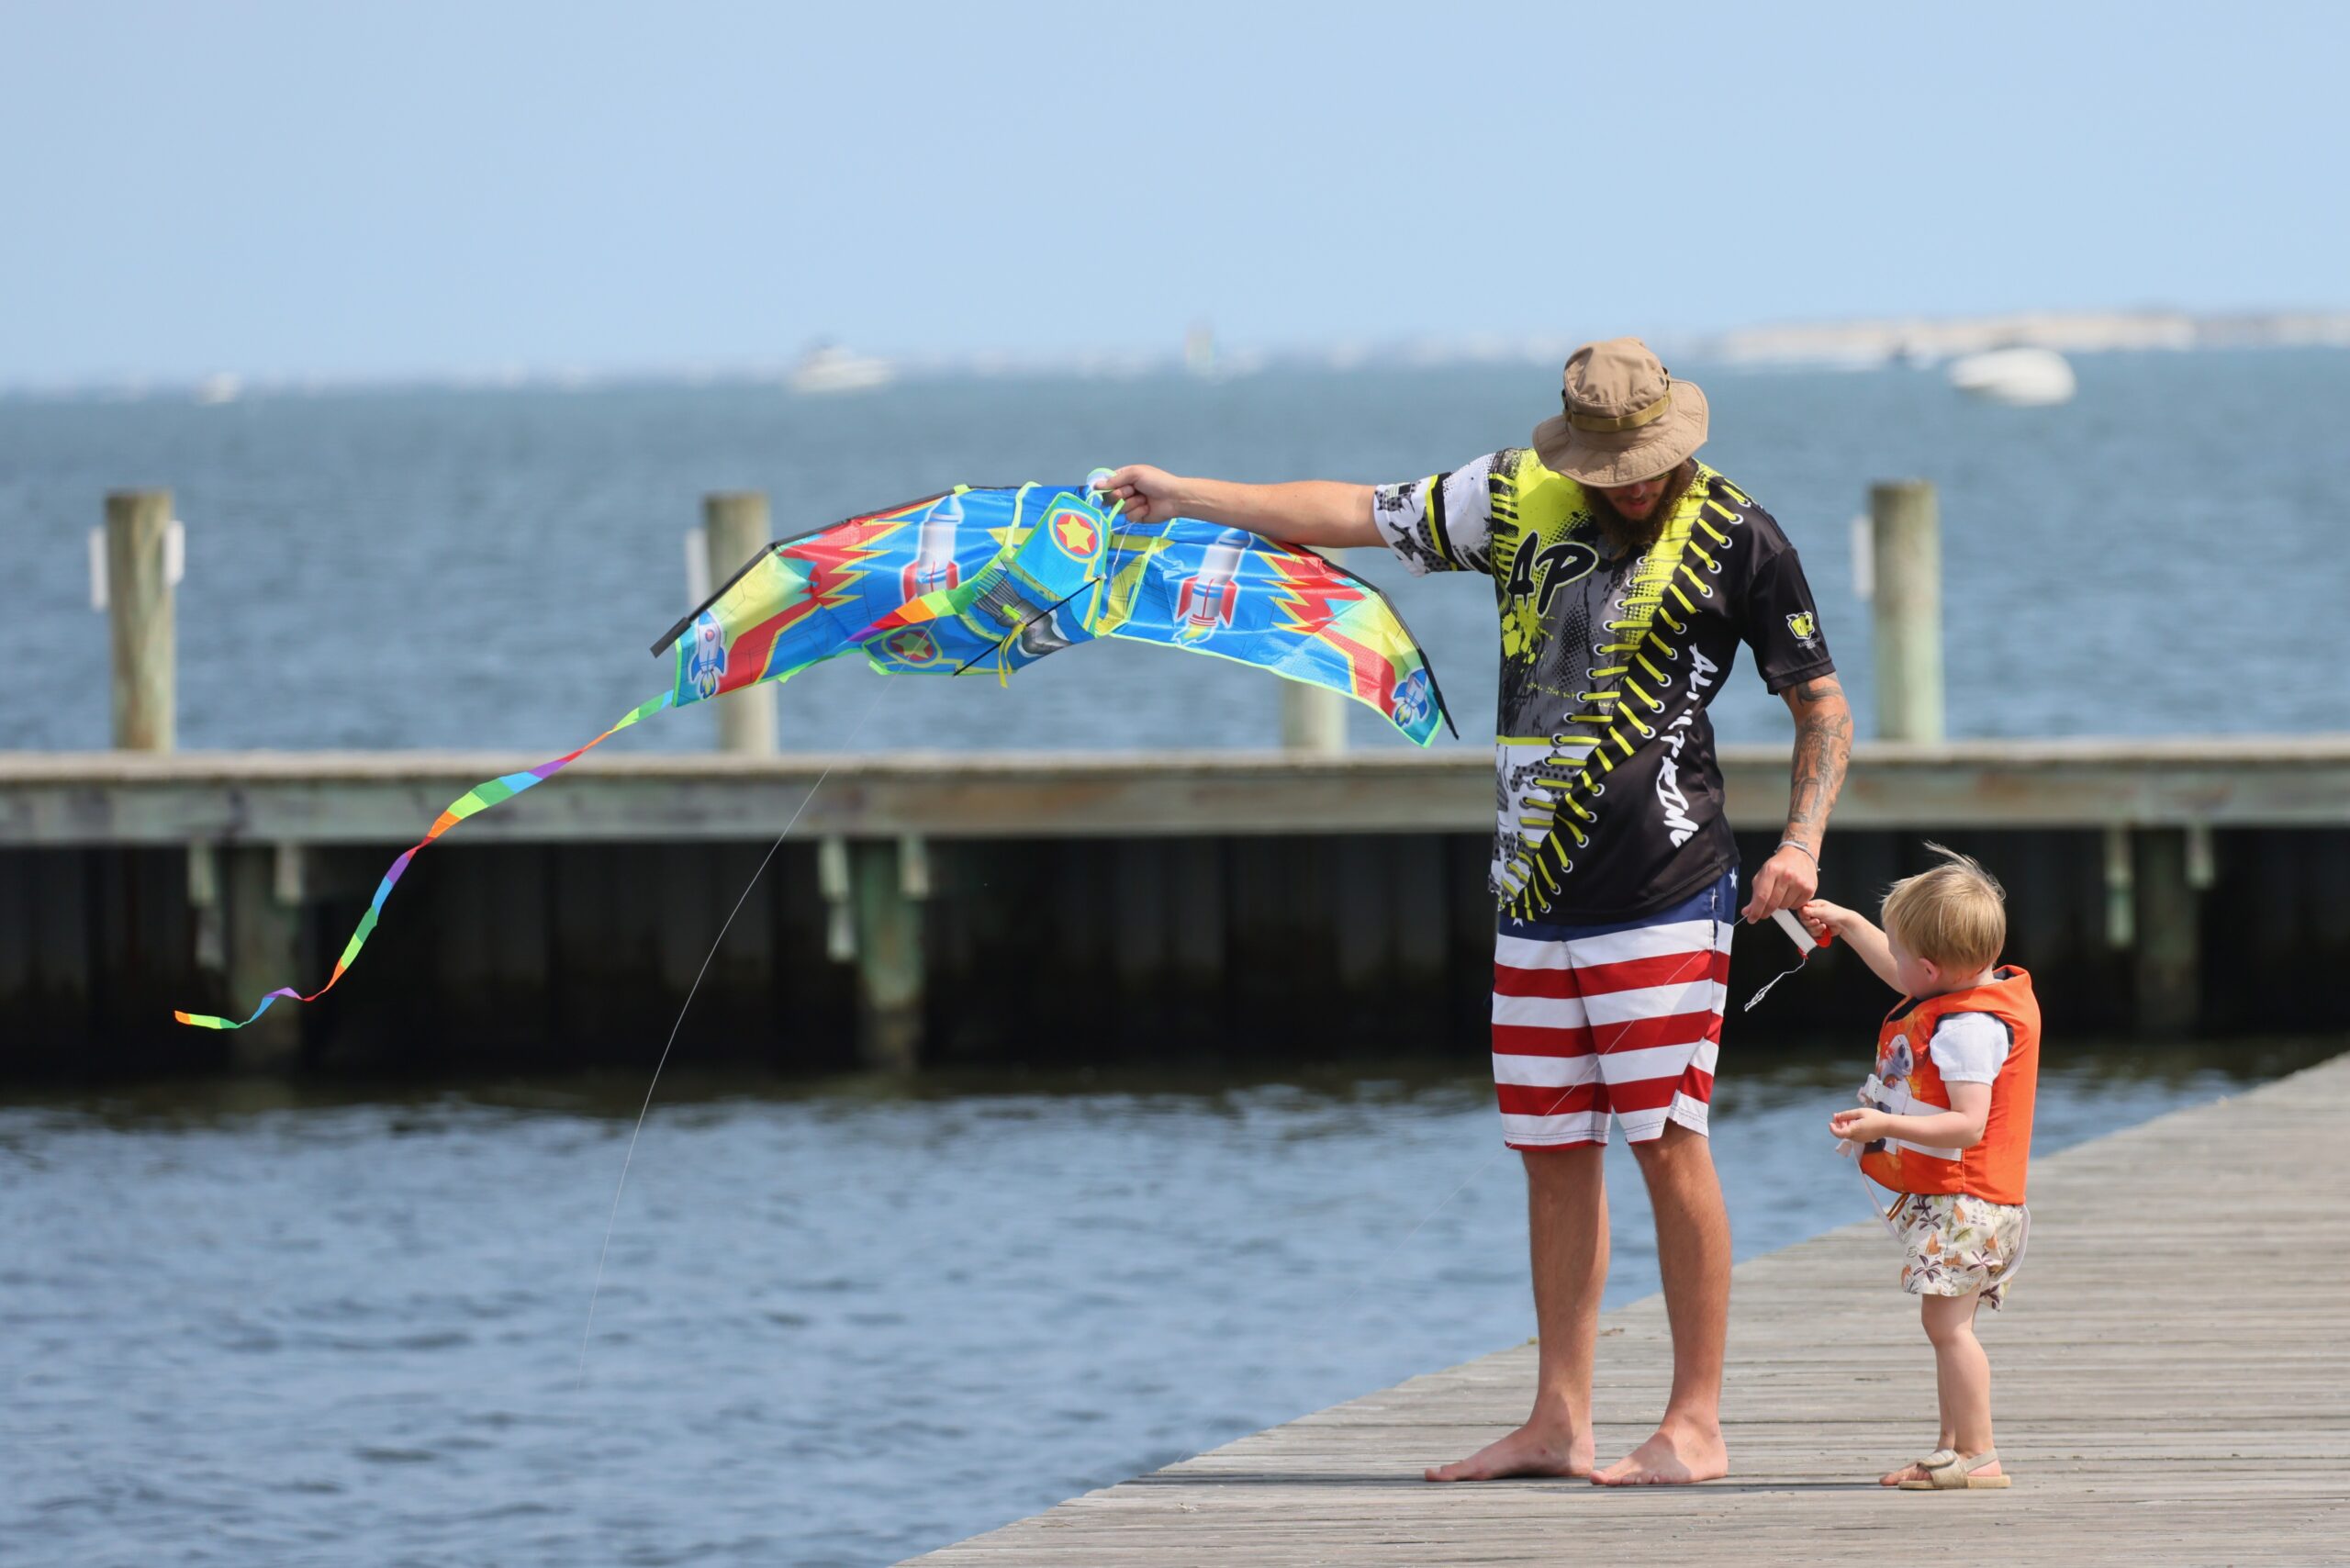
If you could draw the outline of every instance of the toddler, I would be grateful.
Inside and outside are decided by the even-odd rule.
[[[1937,1357],[1941,1432],[1937,1450],[1883,1477],[1882,1484],[1917,1491],[2009,1486],[1993,1444],[1987,1359],[1973,1329],[1979,1303],[1998,1306],[2023,1250],[2029,1223],[2026,1191],[2041,1019],[2029,975],[2020,968],[1997,965],[2007,935],[2002,889],[1974,859],[1930,844],[1943,863],[1895,884],[1882,904],[1883,930],[1852,910],[1818,899],[1799,912],[1816,937],[1832,931],[1903,998],[1880,1026],[1874,1070],[1861,1091],[1862,1106],[1834,1114],[1830,1128],[1846,1146],[1857,1146],[1863,1173],[1897,1196],[1886,1219],[1905,1245],[1904,1287],[1921,1298],[1921,1322]]]

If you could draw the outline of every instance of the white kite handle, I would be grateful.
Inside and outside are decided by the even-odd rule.
[[[1798,950],[1806,955],[1819,946],[1799,919],[1790,910],[1782,909],[1772,912],[1774,920],[1796,945]]]

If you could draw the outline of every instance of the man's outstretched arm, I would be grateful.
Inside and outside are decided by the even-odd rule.
[[[1111,501],[1124,500],[1125,514],[1139,522],[1156,522],[1181,516],[1248,530],[1271,539],[1326,548],[1371,547],[1382,543],[1372,520],[1372,490],[1368,486],[1320,480],[1263,485],[1174,476],[1153,466],[1137,465],[1118,469],[1103,483],[1102,491]]]
[[[1767,918],[1774,910],[1796,908],[1817,895],[1820,853],[1827,823],[1844,778],[1852,741],[1852,715],[1839,680],[1830,673],[1787,688],[1782,694],[1796,722],[1789,812],[1782,844],[1755,878],[1752,899],[1743,913],[1749,922]]]

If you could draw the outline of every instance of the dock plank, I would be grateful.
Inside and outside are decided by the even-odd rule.
[[[2159,1118],[2039,1161],[2031,1179],[2035,1235],[2006,1313],[1982,1315],[2010,1491],[1931,1495],[1883,1491],[1873,1477],[1932,1445],[1932,1365],[1889,1238],[1867,1221],[1737,1266],[1724,1416],[1734,1475],[1701,1488],[1618,1492],[1558,1480],[1435,1486],[1417,1479],[1424,1463],[1455,1458],[1522,1418],[1535,1365],[1530,1343],[1378,1391],[918,1559],[927,1568],[1075,1564],[1116,1568],[1230,1562],[1261,1565],[1852,1562],[1954,1557],[2001,1564],[2350,1562],[2350,1055],[2246,1093]],[[1605,1458],[1643,1439],[1668,1387],[1671,1348],[1660,1297],[1606,1314],[1599,1348],[1598,1439]]]
[[[1235,834],[1490,833],[1493,809],[1492,754],[1465,745],[1424,753],[1391,747],[1337,755],[1279,752],[1014,753],[747,756],[600,753],[580,759],[555,786],[532,790],[465,823],[464,842],[762,840],[797,812],[802,836],[1075,837]],[[1838,828],[2329,827],[2350,823],[2350,735],[2233,737],[2222,753],[2199,737],[1858,744],[1836,818]],[[373,753],[0,753],[0,846],[408,843],[475,782],[545,760],[520,754]],[[1785,823],[1789,751],[1784,744],[1718,747],[1732,825],[1767,831]]]

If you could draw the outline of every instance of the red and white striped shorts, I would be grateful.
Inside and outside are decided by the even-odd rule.
[[[1657,1138],[1671,1121],[1705,1134],[1726,998],[1730,944],[1737,922],[1735,868],[1706,890],[1670,909],[1627,923],[1582,926],[1502,920],[1497,935],[1493,1010],[1493,1062],[1505,1142],[1514,1148],[1550,1148],[1607,1142],[1610,1112],[1622,1123],[1628,1143]]]

